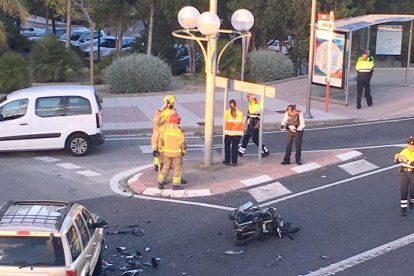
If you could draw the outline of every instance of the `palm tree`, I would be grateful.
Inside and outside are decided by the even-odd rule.
[[[27,18],[29,14],[27,8],[26,8],[24,0],[0,0],[0,10],[4,12],[5,14],[10,15],[17,15],[21,18],[23,19]],[[0,21],[0,46],[4,46],[6,44],[7,36],[5,28],[3,22]]]

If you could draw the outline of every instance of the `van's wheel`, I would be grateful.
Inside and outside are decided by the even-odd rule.
[[[101,251],[98,258],[96,265],[93,272],[92,276],[101,276],[102,274],[102,251]]]
[[[68,139],[66,143],[66,150],[70,152],[73,156],[84,156],[88,154],[90,147],[90,141],[86,134],[72,134]]]

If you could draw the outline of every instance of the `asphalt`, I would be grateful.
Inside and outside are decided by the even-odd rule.
[[[204,167],[201,160],[192,159],[184,161],[184,177],[189,183],[182,185],[183,189],[173,191],[169,185],[163,191],[157,188],[156,173],[151,165],[133,169],[123,175],[115,186],[122,193],[128,193],[173,198],[189,198],[215,195],[236,190],[241,190],[276,183],[279,178],[302,173],[348,160],[362,157],[352,151],[335,150],[314,153],[310,152],[303,152],[304,165],[300,166],[293,164],[285,166],[281,166],[282,153],[276,153],[262,159],[261,163],[257,163],[257,156],[248,156],[241,158],[237,167],[222,166],[220,153],[215,151],[213,167]],[[354,81],[350,81],[351,87],[349,94],[349,106],[344,103],[345,96],[343,92],[333,91],[328,113],[324,101],[312,99],[310,112],[313,118],[306,120],[306,125],[355,121],[362,122],[413,116],[414,110],[413,106],[414,98],[414,69],[409,70],[408,84],[404,86],[405,74],[405,69],[396,69],[376,68],[371,83],[371,92],[373,99],[373,106],[367,107],[365,99],[362,99],[362,109],[356,109],[356,94]],[[134,135],[151,135],[152,116],[166,94],[174,94],[178,100],[175,106],[182,118],[181,126],[187,134],[196,132],[202,136],[204,119],[204,86],[200,85],[190,90],[178,90],[162,92],[152,95],[143,95],[132,97],[112,97],[103,99],[104,129],[109,135],[129,134]],[[283,113],[288,104],[296,104],[299,110],[306,111],[307,77],[265,84],[276,87],[276,98],[266,98],[264,104],[264,125],[266,130],[275,130],[282,119]],[[224,93],[218,89],[215,96],[214,128],[218,134],[222,128],[222,117]],[[234,98],[242,110],[246,109],[247,104],[245,95],[238,92],[230,92],[229,98]],[[312,93],[313,97],[322,91],[323,87],[315,88]]]

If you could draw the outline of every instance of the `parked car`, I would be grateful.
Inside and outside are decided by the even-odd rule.
[[[110,54],[116,50],[116,41],[115,37],[105,37],[101,39],[100,48],[100,56],[102,57],[110,55]],[[131,47],[134,42],[135,42],[135,38],[133,37],[123,37],[122,51],[125,52],[131,51]],[[94,60],[97,60],[98,56],[98,49],[97,42],[93,49],[94,56]],[[90,50],[90,48],[86,48],[84,51],[86,59],[87,58],[89,58]]]
[[[53,34],[53,30],[51,28],[46,34],[46,29],[39,29],[35,35],[27,38],[31,41],[37,41],[41,39],[47,34]],[[54,35],[59,38],[60,37],[65,35],[66,33],[66,28],[55,28],[56,33]]]
[[[270,50],[279,52],[280,50],[280,45],[279,40],[269,40],[267,43],[268,49]],[[289,50],[291,47],[287,40],[286,41],[282,43],[282,52],[284,55],[288,55],[289,54]]]
[[[74,29],[71,33],[71,44],[76,47],[80,47],[82,44],[82,47],[86,47],[89,45],[90,37],[90,30],[88,29]],[[94,33],[94,42],[97,42],[98,38],[98,36],[103,37],[107,36],[106,35],[105,33],[102,29],[100,32],[96,31]],[[66,35],[60,37],[61,42],[62,41],[66,41]]]
[[[23,25],[22,26],[20,32],[21,35],[27,38],[29,38],[37,35],[41,30],[41,28],[37,28],[29,24],[25,24]]]
[[[174,75],[178,75],[183,74],[189,71],[190,59],[187,46],[185,45],[180,44],[176,44],[175,43],[174,48],[176,51],[175,61],[171,64],[171,67]],[[195,56],[195,60],[196,70],[200,70],[202,63],[202,59],[203,57],[201,53],[196,51]]]
[[[28,88],[13,92],[0,100],[0,151],[29,150],[65,149],[75,156],[82,156],[88,154],[91,144],[99,145],[105,142],[105,137],[102,127],[102,117],[100,105],[93,86],[83,85],[58,85],[54,86],[43,86]]]
[[[103,228],[107,227],[107,223],[96,215],[90,212],[83,206],[72,202],[50,201],[9,201],[0,208],[0,275],[45,275],[56,276],[101,275],[102,267],[102,254]]]

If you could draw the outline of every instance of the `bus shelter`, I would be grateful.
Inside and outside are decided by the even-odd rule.
[[[355,83],[356,76],[351,66],[365,49],[370,49],[373,57],[387,56],[400,58],[401,64],[405,64],[405,77],[402,85],[407,85],[411,58],[413,24],[414,20],[414,15],[374,14],[338,20],[334,22],[332,41],[330,80],[331,94],[335,96],[329,100],[332,102],[348,105],[349,91]],[[312,99],[321,100],[325,101],[325,92],[327,65],[327,52],[329,39],[323,34],[324,30],[316,28],[314,46],[314,62],[310,72],[312,75]]]

